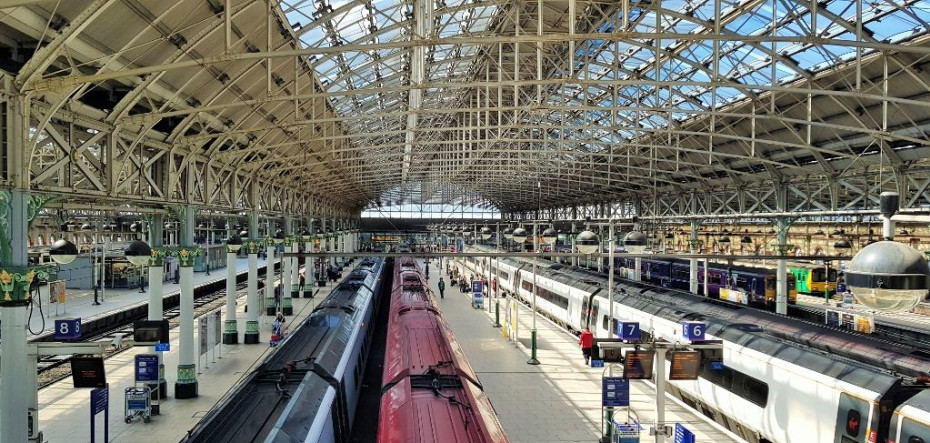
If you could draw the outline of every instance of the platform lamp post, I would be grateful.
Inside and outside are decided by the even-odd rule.
[[[588,255],[597,252],[600,248],[600,241],[597,235],[593,232],[589,230],[584,230],[574,238],[574,244],[577,252]],[[608,278],[608,285],[611,286],[613,272],[610,272]],[[587,327],[592,325],[583,325]],[[609,260],[612,264],[613,260]]]
[[[489,301],[488,306],[488,312],[491,313],[491,305],[490,300],[493,295],[491,289],[492,282],[493,277],[492,272],[492,257],[487,257],[488,278],[487,283],[488,287],[484,289],[487,292]],[[484,225],[479,231],[478,236],[487,243],[491,236],[492,232],[490,228]]]
[[[532,303],[532,314],[531,341],[531,357],[526,363],[532,365],[538,365],[540,363],[537,357],[537,327],[536,323],[537,313],[537,306],[536,302],[537,290],[537,260],[534,255],[532,265],[533,282]],[[515,229],[512,234],[513,241],[520,245],[522,249],[528,234],[524,228],[520,227]],[[534,230],[534,253],[538,248],[538,236],[535,235],[535,228]]]
[[[238,344],[238,331],[236,315],[237,296],[236,259],[238,252],[241,248],[243,243],[242,239],[239,235],[235,233],[226,240],[227,264],[226,293],[226,319],[224,325],[223,344]]]

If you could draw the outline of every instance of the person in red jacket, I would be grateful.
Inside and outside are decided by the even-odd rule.
[[[591,357],[591,353],[593,345],[593,333],[586,327],[581,333],[579,342],[581,346],[585,361],[585,364],[588,364]]]

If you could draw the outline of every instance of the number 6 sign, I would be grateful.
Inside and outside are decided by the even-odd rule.
[[[682,327],[683,337],[693,342],[700,341],[704,341],[705,337],[706,325],[702,322],[690,321],[682,322]]]
[[[55,329],[54,338],[57,340],[68,340],[79,339],[81,336],[81,321],[79,317],[75,319],[56,320],[54,325]]]

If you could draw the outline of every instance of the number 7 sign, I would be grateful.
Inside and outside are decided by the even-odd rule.
[[[621,339],[631,341],[636,341],[641,340],[641,335],[640,324],[637,322],[619,322],[617,334]]]

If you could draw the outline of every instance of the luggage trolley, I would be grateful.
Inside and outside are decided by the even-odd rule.
[[[144,387],[129,387],[125,388],[125,423],[131,423],[139,418],[145,423],[151,422],[151,389],[146,386]]]

